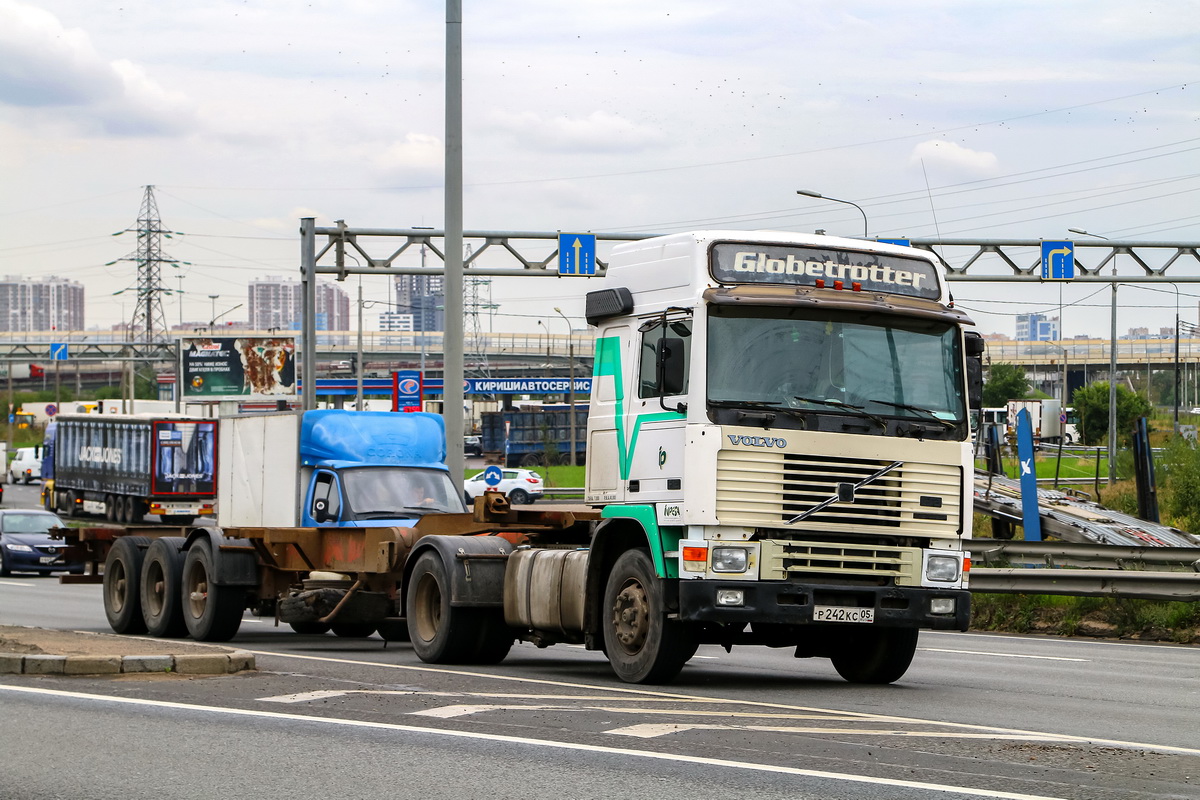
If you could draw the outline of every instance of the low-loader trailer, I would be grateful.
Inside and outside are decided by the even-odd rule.
[[[112,621],[140,586],[140,620],[154,632],[164,606],[177,600],[184,629],[200,640],[233,637],[246,607],[306,631],[409,638],[418,657],[431,663],[493,663],[503,659],[514,642],[575,643],[604,652],[617,676],[632,683],[663,682],[675,676],[702,644],[789,648],[796,657],[826,657],[851,682],[884,683],[899,679],[911,663],[920,629],[966,630],[970,616],[968,582],[972,468],[968,409],[980,407],[982,341],[954,306],[934,255],[894,244],[787,233],[713,231],[657,237],[614,247],[602,287],[587,294],[586,314],[597,335],[587,431],[586,511],[516,511],[495,491],[460,509],[456,480],[437,504],[394,500],[420,473],[398,472],[381,482],[376,520],[350,485],[355,473],[391,461],[401,470],[443,471],[444,433],[432,455],[421,432],[403,430],[405,414],[392,414],[395,435],[378,428],[352,454],[309,449],[300,430],[295,466],[256,456],[249,437],[237,457],[245,474],[222,485],[219,528],[188,528],[168,546],[133,535],[94,541],[93,557],[106,550],[105,603]],[[245,422],[221,420],[222,482],[228,442]],[[277,513],[254,514],[277,492]],[[358,428],[353,412],[340,412],[343,429]]]

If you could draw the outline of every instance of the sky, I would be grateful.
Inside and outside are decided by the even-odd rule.
[[[872,236],[1069,240],[1072,226],[1113,239],[1200,242],[1200,0],[961,0],[742,0],[486,0],[463,0],[464,229],[662,233],[707,229],[766,229],[859,236],[864,218],[850,206],[795,195],[802,188],[860,204]],[[164,255],[187,264],[164,268],[166,320],[244,319],[247,281],[273,276],[299,277],[299,219],[380,228],[443,227],[445,7],[442,2],[198,0],[188,3],[0,0],[0,275],[65,276],[86,285],[88,326],[106,328],[132,316],[136,275],[134,234],[112,235],[135,226],[146,185],[153,185],[163,227],[179,233],[162,242]],[[984,332],[1014,334],[1017,313],[1061,313],[1066,335],[1108,336],[1109,290],[1093,285],[963,283],[952,288]],[[556,305],[581,329],[585,281],[499,277],[489,287],[496,309],[484,329],[538,332],[537,321]],[[1169,326],[1178,297],[1171,287],[1120,289],[1119,328]],[[390,300],[386,278],[362,279],[367,330]],[[1177,286],[1183,320],[1197,322],[1200,282]],[[1200,276],[1200,263],[1186,259],[1170,269],[1171,276]],[[357,278],[343,285],[354,302]]]

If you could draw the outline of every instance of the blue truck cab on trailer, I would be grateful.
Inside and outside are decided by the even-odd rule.
[[[314,410],[303,414],[299,446],[300,474],[304,479],[305,495],[300,523],[303,527],[330,526],[408,526],[427,513],[465,513],[461,491],[451,479],[444,461],[446,453],[443,417],[427,413],[349,412],[337,410]]]

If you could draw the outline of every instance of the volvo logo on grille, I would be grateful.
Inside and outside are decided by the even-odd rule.
[[[749,435],[727,434],[728,438],[733,445],[740,445],[769,448],[783,448],[787,446],[787,441],[779,437],[751,436]]]

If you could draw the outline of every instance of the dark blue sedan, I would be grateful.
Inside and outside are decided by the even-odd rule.
[[[34,572],[44,574],[67,571],[78,574],[83,572],[84,564],[66,562],[64,541],[50,538],[48,531],[53,528],[66,526],[54,513],[33,509],[0,509],[0,576],[8,576],[13,572]]]

